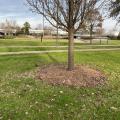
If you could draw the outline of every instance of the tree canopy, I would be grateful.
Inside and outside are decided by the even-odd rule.
[[[84,21],[87,17],[92,8],[96,8],[95,7],[100,0],[26,0],[29,7],[30,7],[31,11],[36,12],[38,14],[43,15],[50,24],[55,27],[63,30],[68,32],[68,41],[69,39],[68,46],[68,70],[70,70],[74,69],[74,33],[81,29],[83,25]]]
[[[120,22],[120,0],[112,0],[110,6],[109,10],[110,8],[110,17],[111,17],[115,18],[118,22],[119,24]]]
[[[30,25],[27,21],[26,23],[25,21],[23,29],[24,34],[28,35],[29,33]]]

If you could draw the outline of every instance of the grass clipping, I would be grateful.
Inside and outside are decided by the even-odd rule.
[[[37,78],[50,84],[55,85],[64,85],[68,86],[85,87],[95,87],[100,85],[104,85],[106,80],[106,76],[104,74],[97,70],[91,68],[87,66],[81,65],[79,65],[75,66],[75,69],[71,71],[67,71],[66,66],[62,65],[52,65],[54,64],[50,65],[44,66],[39,69],[37,73]]]

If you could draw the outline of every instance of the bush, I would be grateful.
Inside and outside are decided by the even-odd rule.
[[[120,40],[120,35],[118,35],[117,39]]]
[[[4,36],[2,35],[0,35],[0,39],[4,39]]]
[[[4,39],[14,39],[14,36],[12,35],[6,35],[5,34]]]

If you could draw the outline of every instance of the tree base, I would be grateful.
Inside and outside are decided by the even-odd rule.
[[[37,74],[37,78],[43,81],[53,85],[64,85],[68,86],[85,87],[93,87],[97,86],[104,85],[107,79],[107,78],[104,74],[97,70],[91,68],[87,66],[83,66],[81,65],[75,66],[75,69],[71,71],[69,71],[65,68],[67,67],[63,65],[55,65],[51,64],[53,65],[44,66],[38,70]]]

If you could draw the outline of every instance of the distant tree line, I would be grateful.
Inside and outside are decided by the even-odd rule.
[[[16,35],[21,34],[29,35],[29,32],[30,28],[31,28],[29,23],[27,22],[24,23],[23,27],[20,27],[17,23],[16,21],[12,20],[6,20],[5,22],[1,23],[0,24],[0,29],[4,30],[2,31],[6,33],[6,35],[10,35],[8,36],[12,35]]]

